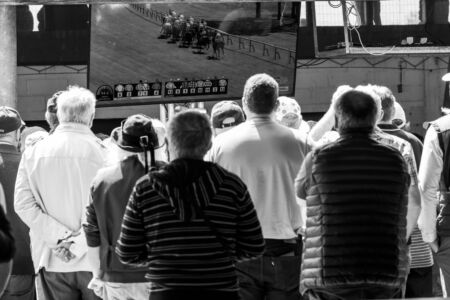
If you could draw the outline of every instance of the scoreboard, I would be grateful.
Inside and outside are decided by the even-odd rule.
[[[123,84],[118,84],[114,85],[114,99],[131,98],[161,98],[162,94],[162,82],[150,82],[142,81],[134,84],[133,83]]]
[[[221,94],[227,94],[228,88],[228,80],[223,78],[221,79],[192,80],[190,81],[186,80],[182,81],[170,81],[165,83],[165,96],[168,97],[194,96],[212,95]]]
[[[223,78],[219,79],[215,78],[214,79],[184,80],[172,80],[164,82],[157,81],[153,82],[143,81],[139,81],[139,83],[122,83],[116,84],[112,87],[105,85],[101,86],[97,91],[97,99],[105,101],[110,100],[141,99],[151,99],[167,97],[211,96],[212,95],[224,95],[228,93],[228,79]]]

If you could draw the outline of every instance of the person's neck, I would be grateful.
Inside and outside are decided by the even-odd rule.
[[[257,114],[252,112],[248,112],[247,114],[246,112],[247,118],[247,120],[257,119],[261,118],[265,118],[272,119],[273,115],[273,113],[267,114]]]
[[[377,125],[392,125],[392,121],[390,120],[388,121],[379,121]]]

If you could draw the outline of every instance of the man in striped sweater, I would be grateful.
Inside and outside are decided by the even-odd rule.
[[[151,172],[137,182],[126,210],[116,251],[120,260],[127,264],[150,267],[147,277],[151,283],[150,300],[164,299],[229,300],[239,299],[237,276],[235,266],[236,261],[260,256],[265,248],[260,225],[246,185],[235,175],[215,164],[203,161],[203,157],[211,146],[212,128],[208,118],[205,114],[195,111],[189,110],[177,114],[171,121],[168,127],[168,143],[171,163],[159,170]]]

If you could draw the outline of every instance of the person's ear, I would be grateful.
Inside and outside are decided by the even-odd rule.
[[[378,120],[378,122],[382,120],[384,115],[384,111],[382,110],[381,109],[380,114]]]
[[[280,101],[277,99],[275,103],[274,110],[275,112],[277,110],[280,104]]]

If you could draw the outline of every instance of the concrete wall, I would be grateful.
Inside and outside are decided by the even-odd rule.
[[[444,95],[444,84],[440,79],[447,71],[447,58],[423,57],[375,57],[351,59],[341,59],[310,61],[299,61],[299,66],[297,70],[295,98],[300,102],[303,112],[308,113],[324,112],[328,108],[331,97],[337,86],[343,84],[356,85],[369,83],[388,86],[395,94],[398,100],[404,108],[413,131],[423,133],[422,123],[427,120],[432,120],[439,117]],[[87,86],[87,66],[30,66],[28,67],[18,67],[18,108],[25,120],[43,120],[47,100],[55,91],[66,88],[70,84]],[[122,118],[135,113],[144,113],[154,117],[159,117],[159,105],[141,105],[139,106],[109,107],[98,108],[96,115],[98,119]],[[400,84],[402,85],[402,92],[397,91]],[[207,110],[212,105],[206,104]],[[304,64],[315,64],[309,66]]]
[[[17,84],[18,94],[18,108],[24,120],[44,120],[47,99],[56,91],[64,89],[70,85],[77,85],[87,87],[87,82],[88,70],[87,66],[81,66],[29,66],[25,67],[21,66],[18,67],[18,80]],[[138,106],[111,107],[97,108],[96,119],[122,118],[137,113],[144,113],[155,117],[159,117],[159,105],[142,105]]]
[[[394,93],[398,102],[402,104],[413,131],[420,133],[425,133],[422,127],[423,121],[435,119],[440,116],[440,108],[443,104],[445,84],[440,79],[447,71],[447,59],[435,57],[400,57],[373,57],[352,59],[314,60],[300,60],[297,71],[295,95],[305,113],[318,112],[324,111],[329,107],[331,96],[339,85],[346,84],[353,86],[369,83],[388,86]],[[401,92],[397,89],[400,84],[402,88]]]

